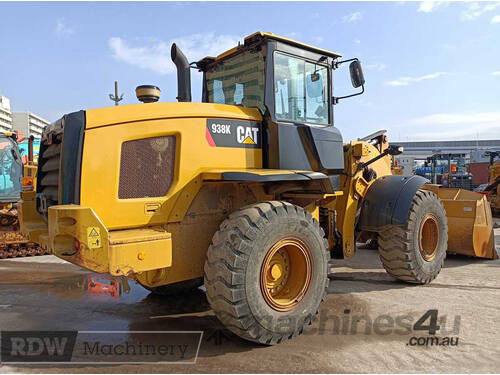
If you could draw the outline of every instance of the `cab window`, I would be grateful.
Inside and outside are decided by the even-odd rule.
[[[320,124],[329,124],[328,78],[328,72],[326,67],[297,58],[276,52],[274,56],[274,78],[275,108],[276,118],[279,120]]]
[[[219,63],[206,71],[207,102],[234,105],[239,105],[247,107],[256,107],[265,113],[264,99],[265,67],[264,57],[262,52],[246,51]]]

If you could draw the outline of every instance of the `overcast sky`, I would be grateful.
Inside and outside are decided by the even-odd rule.
[[[216,55],[232,47],[245,36],[257,31],[268,31],[341,53],[345,58],[359,57],[363,64],[367,83],[365,95],[343,101],[335,107],[335,122],[347,141],[386,128],[392,141],[454,139],[500,139],[500,2],[369,2],[303,3],[299,2],[251,3],[214,2],[182,3],[142,3],[0,3],[0,93],[10,98],[14,111],[29,110],[53,121],[63,114],[78,110],[112,105],[107,95],[113,91],[113,81],[118,80],[124,96],[123,104],[137,103],[133,89],[140,84],[155,84],[162,89],[162,101],[176,101],[176,79],[174,66],[170,60],[170,44],[175,41],[192,62],[206,55]],[[349,94],[353,89],[348,86],[348,68],[336,70],[336,95]],[[193,71],[193,96],[198,102],[201,90],[200,76]]]

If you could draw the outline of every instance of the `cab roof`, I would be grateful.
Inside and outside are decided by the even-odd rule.
[[[267,39],[275,40],[281,42],[306,50],[331,57],[335,59],[341,57],[341,55],[337,53],[324,49],[316,47],[284,37],[272,33],[264,32],[256,32],[244,38],[244,46],[248,46],[256,43],[261,42]],[[214,62],[220,60],[237,53],[241,47],[240,43],[239,45],[215,57],[208,56],[202,59],[198,63],[198,65],[204,65],[207,63]]]

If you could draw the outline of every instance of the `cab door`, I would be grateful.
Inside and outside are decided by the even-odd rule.
[[[274,50],[271,56],[266,83],[273,90],[266,89],[266,104],[269,110],[268,123],[268,167],[273,168],[303,170],[307,170],[332,174],[342,171],[344,167],[343,160],[343,147],[341,134],[333,125],[333,118],[331,102],[331,73],[328,64],[322,61],[321,56],[299,56],[287,51]]]

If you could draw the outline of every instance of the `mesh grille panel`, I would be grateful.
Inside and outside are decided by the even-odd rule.
[[[158,197],[165,196],[169,189],[173,179],[175,159],[175,136],[162,136],[129,141],[123,142],[121,150],[119,192],[118,194],[120,199],[151,197]]]

